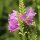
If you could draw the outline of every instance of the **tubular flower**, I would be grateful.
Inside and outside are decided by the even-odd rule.
[[[33,11],[35,10],[31,7],[29,7],[28,9],[27,7],[26,14],[27,12],[27,17],[28,19],[26,23],[29,25],[31,25],[33,21],[33,17],[37,14]]]
[[[30,7],[26,9],[27,17],[33,17],[37,14],[33,11],[35,10],[31,7]]]
[[[37,14],[33,11],[35,10],[30,7],[26,9],[26,13],[24,13],[20,15],[20,19],[26,22],[28,24],[26,25],[31,25],[33,21],[33,17]]]
[[[8,15],[9,16],[8,21],[8,30],[11,32],[13,32],[19,29],[18,26],[18,22],[17,13],[14,9],[13,11],[14,12]]]
[[[24,21],[26,20],[26,14],[21,14],[20,17],[21,20]]]

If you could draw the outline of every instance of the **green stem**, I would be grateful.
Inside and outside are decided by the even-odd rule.
[[[22,36],[22,40],[25,40],[25,36]]]
[[[23,0],[19,0],[19,11],[20,13],[24,13],[26,11],[24,9],[24,5]],[[21,20],[19,20],[20,24],[21,24],[20,27],[19,27],[22,34],[22,40],[25,40],[25,36],[24,33],[25,33],[23,29],[23,22],[22,24]]]
[[[28,40],[30,40],[30,32],[28,32]]]
[[[22,40],[25,40],[25,33],[23,29],[23,27],[20,27],[21,34],[22,36]],[[21,26],[22,26],[22,25],[21,24]]]
[[[23,0],[19,0],[19,12],[22,13],[26,10],[24,10],[24,5]]]

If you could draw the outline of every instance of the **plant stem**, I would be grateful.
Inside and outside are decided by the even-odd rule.
[[[19,0],[19,12],[22,13],[26,10],[24,10],[24,5],[23,0]]]
[[[25,9],[24,11],[24,5],[23,0],[19,0],[19,11],[20,13],[24,13]],[[20,25],[21,23],[20,27],[19,27],[22,34],[22,40],[25,40],[25,34],[23,33],[25,33],[23,29],[23,25],[21,21],[19,19]]]
[[[22,39],[25,40],[25,35],[24,36],[23,34]]]

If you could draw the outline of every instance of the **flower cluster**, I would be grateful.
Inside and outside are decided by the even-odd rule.
[[[13,9],[13,13],[9,14],[8,23],[9,23],[8,26],[8,30],[11,32],[13,32],[19,29],[18,25],[19,27],[18,22],[17,12],[14,10]],[[26,23],[27,25],[31,25],[33,21],[33,17],[37,14],[35,13],[33,8],[29,7],[30,8],[27,8],[25,13],[20,14],[20,19]]]
[[[13,32],[19,29],[18,26],[18,22],[17,13],[14,9],[13,12],[14,13],[9,14],[8,23],[8,30],[11,32]]]
[[[28,24],[26,25],[31,25],[33,21],[33,17],[37,14],[35,13],[33,8],[30,7],[26,9],[26,13],[21,14],[20,17],[21,20],[26,22]]]

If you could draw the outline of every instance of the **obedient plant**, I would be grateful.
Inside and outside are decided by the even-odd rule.
[[[31,7],[27,7],[26,10],[23,2],[23,0],[19,0],[19,12],[18,12],[15,10],[14,9],[12,13],[7,16],[9,16],[8,19],[8,29],[10,32],[14,32],[18,30],[20,30],[19,34],[21,34],[22,38],[22,40],[25,40],[26,38],[25,34],[26,34],[27,32],[28,36],[29,40],[31,40],[35,40],[31,38],[31,39],[30,38],[29,39],[30,35],[29,33],[33,34],[34,36],[34,33],[28,32],[26,31],[25,33],[24,29],[26,28],[22,26],[24,25],[25,27],[24,23],[25,21],[26,25],[27,27],[27,25],[31,28],[30,26],[33,26],[33,22],[35,22],[34,19],[34,17],[36,14],[35,10]],[[18,14],[17,13],[19,13],[19,17]],[[19,26],[19,24],[20,24],[20,25]],[[30,28],[30,30],[31,30],[31,29]],[[34,31],[33,30],[33,32],[34,32]],[[31,37],[32,37],[32,36],[31,35]]]
[[[17,12],[14,10],[13,9],[13,13],[9,14],[8,21],[8,30],[11,32],[13,32],[19,29],[18,24]]]
[[[26,10],[26,13],[24,13],[20,15],[20,19],[24,21],[29,25],[31,25],[33,21],[33,18],[36,14],[32,8],[30,7],[29,6]]]

